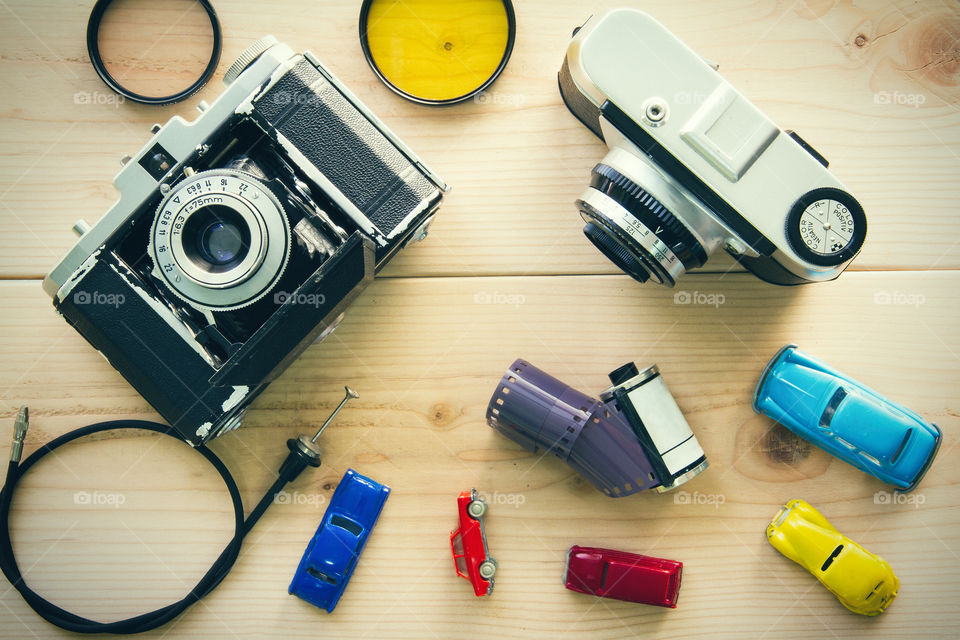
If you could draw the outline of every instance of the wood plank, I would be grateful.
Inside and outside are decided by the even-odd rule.
[[[956,630],[960,533],[955,457],[960,425],[956,273],[851,273],[833,283],[792,289],[770,287],[745,274],[690,276],[683,286],[692,303],[674,304],[672,291],[637,286],[624,276],[380,279],[352,306],[337,333],[309,350],[254,403],[244,427],[211,445],[236,475],[248,508],[269,484],[285,453],[284,439],[318,426],[348,382],[362,394],[324,435],[325,464],[290,487],[290,501],[271,508],[252,533],[232,574],[210,597],[171,625],[146,637],[263,637],[281,632],[285,637],[467,638],[584,637],[711,637],[948,637]],[[104,620],[132,614],[177,598],[202,574],[230,533],[230,508],[216,475],[182,445],[141,433],[78,443],[26,477],[14,507],[13,532],[19,560],[32,586],[67,607]],[[711,468],[684,487],[694,503],[681,505],[672,494],[608,499],[555,459],[530,456],[484,425],[484,409],[498,377],[514,357],[519,356],[594,395],[606,385],[605,373],[625,361],[658,365],[711,460]],[[767,358],[781,345],[791,341],[937,422],[944,429],[944,448],[910,504],[881,504],[885,485],[777,430],[749,408],[752,389]],[[0,319],[2,422],[9,427],[16,405],[30,404],[32,419],[27,451],[79,425],[122,417],[156,419],[154,412],[51,309],[37,282],[2,282],[0,292],[8,311]],[[841,530],[891,562],[902,582],[899,598],[879,620],[850,614],[810,576],[771,549],[761,533],[780,503],[801,496],[820,508]],[[338,479],[348,466],[390,485],[394,490],[340,606],[329,616],[285,594],[289,579]],[[614,547],[681,560],[686,564],[679,608],[672,611],[575,595],[560,586],[564,552],[573,543]],[[494,596],[477,600],[450,567],[447,533],[454,525],[456,491],[473,486],[492,495],[487,537],[500,565]],[[14,591],[0,595],[0,638],[67,637],[35,616]]]
[[[689,5],[662,0],[642,5],[706,58],[719,62],[724,75],[783,127],[795,129],[832,161],[834,170],[862,201],[870,219],[869,239],[854,269],[947,269],[960,267],[960,220],[953,206],[960,194],[960,95],[957,72],[960,19],[954,3],[835,3],[815,0],[793,5],[766,0]],[[588,9],[573,0],[517,3],[519,36],[512,61],[484,104],[470,103],[440,110],[414,105],[391,94],[366,67],[356,37],[357,3],[352,1],[325,2],[322,9],[284,0],[265,11],[257,4],[219,3],[225,38],[218,78],[238,53],[262,33],[272,32],[298,50],[310,48],[454,187],[427,243],[398,257],[385,275],[566,274],[615,273],[615,269],[584,240],[573,203],[606,148],[565,110],[556,89],[556,76],[570,31],[591,13],[623,2],[603,1]],[[0,81],[6,89],[0,103],[0,277],[40,276],[74,243],[69,227],[80,217],[94,222],[118,197],[110,182],[122,155],[135,152],[148,140],[148,125],[177,114],[192,118],[199,99],[213,100],[222,88],[217,80],[185,103],[162,108],[116,103],[87,62],[82,30],[89,6],[41,0],[17,0],[5,3]],[[151,77],[182,79],[181,68],[204,56],[202,37],[193,48],[180,37],[173,61],[149,56],[138,62]],[[707,265],[713,271],[734,268],[731,259],[719,255]],[[166,24],[167,12],[142,14],[155,24]],[[121,45],[135,36],[109,36],[103,46]],[[191,22],[191,32],[204,24],[202,15]]]

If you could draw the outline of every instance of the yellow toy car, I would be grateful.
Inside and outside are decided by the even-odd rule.
[[[818,511],[805,501],[794,499],[783,506],[767,527],[766,535],[771,545],[787,557],[804,567],[812,574],[850,610],[859,614],[873,616],[882,613],[896,597],[900,582],[889,564],[880,557],[869,552],[834,528]]]

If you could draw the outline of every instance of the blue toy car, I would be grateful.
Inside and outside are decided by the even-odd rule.
[[[374,481],[349,469],[338,485],[324,514],[321,524],[307,547],[289,588],[289,592],[314,605],[332,613],[351,577],[360,554],[390,492],[390,488]]]
[[[793,432],[852,465],[904,491],[910,491],[919,483],[935,457],[941,441],[941,430],[909,409],[890,401],[874,391],[798,350],[794,344],[782,348],[768,364],[757,386],[753,403],[755,411],[767,415]]]

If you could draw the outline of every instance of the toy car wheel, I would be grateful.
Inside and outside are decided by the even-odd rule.
[[[482,517],[485,513],[487,509],[487,505],[484,501],[480,500],[474,500],[469,503],[467,509],[468,513],[474,518],[478,518]]]
[[[495,563],[491,561],[484,561],[479,565],[478,570],[481,577],[487,580],[494,576],[497,569],[497,567]]]

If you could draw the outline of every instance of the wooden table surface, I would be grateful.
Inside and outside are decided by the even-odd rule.
[[[860,258],[835,282],[786,289],[762,283],[720,255],[672,289],[637,284],[619,272],[585,241],[573,203],[605,148],[562,106],[555,79],[571,29],[592,13],[621,2],[516,1],[518,36],[512,60],[485,100],[442,109],[417,106],[392,95],[372,74],[359,51],[356,1],[215,1],[225,36],[217,79],[243,48],[268,31],[298,50],[310,49],[453,186],[426,242],[402,252],[349,310],[338,332],[310,349],[253,404],[243,428],[211,443],[238,479],[248,510],[273,480],[288,438],[317,427],[350,383],[361,395],[324,435],[325,465],[297,480],[250,534],[234,570],[214,594],[150,637],[189,638],[880,638],[957,637],[960,629],[960,450],[960,272],[960,6],[957,2],[864,0],[637,2],[706,58],[778,124],[797,130],[824,155],[867,210],[871,229]],[[69,229],[77,218],[95,221],[118,196],[111,183],[119,158],[146,143],[149,125],[177,114],[193,119],[195,103],[219,95],[219,79],[182,104],[159,108],[120,102],[97,78],[85,55],[84,26],[92,1],[0,0],[0,394],[0,430],[10,428],[18,405],[30,405],[29,453],[58,434],[108,418],[159,419],[146,402],[55,313],[39,281],[75,240]],[[78,442],[24,477],[10,518],[19,562],[31,587],[70,610],[104,621],[126,617],[177,600],[198,580],[231,535],[231,512],[221,481],[202,459],[174,441],[137,433]],[[518,355],[592,395],[605,387],[606,373],[624,362],[657,363],[712,463],[708,470],[685,486],[691,504],[672,494],[607,499],[559,461],[528,454],[484,425],[485,406],[502,371]],[[937,462],[910,500],[890,499],[887,486],[797,439],[750,409],[751,391],[767,358],[790,341],[940,424],[945,437]],[[764,540],[763,529],[782,502],[806,498],[846,534],[891,562],[902,584],[896,602],[879,618],[858,617]],[[330,615],[286,594],[288,582],[339,478],[350,466],[394,489],[339,607]],[[207,18],[188,0],[163,4],[123,0],[109,20],[103,43],[119,73],[142,89],[173,88],[204,62]],[[678,610],[668,610],[573,594],[561,586],[564,553],[571,544],[604,546],[681,560],[685,571]],[[493,597],[478,599],[452,569],[448,538],[458,492],[473,486],[491,495],[487,538],[500,565]],[[69,635],[39,619],[8,585],[0,587],[0,638],[60,638]],[[675,304],[678,291],[692,295],[694,304]]]

